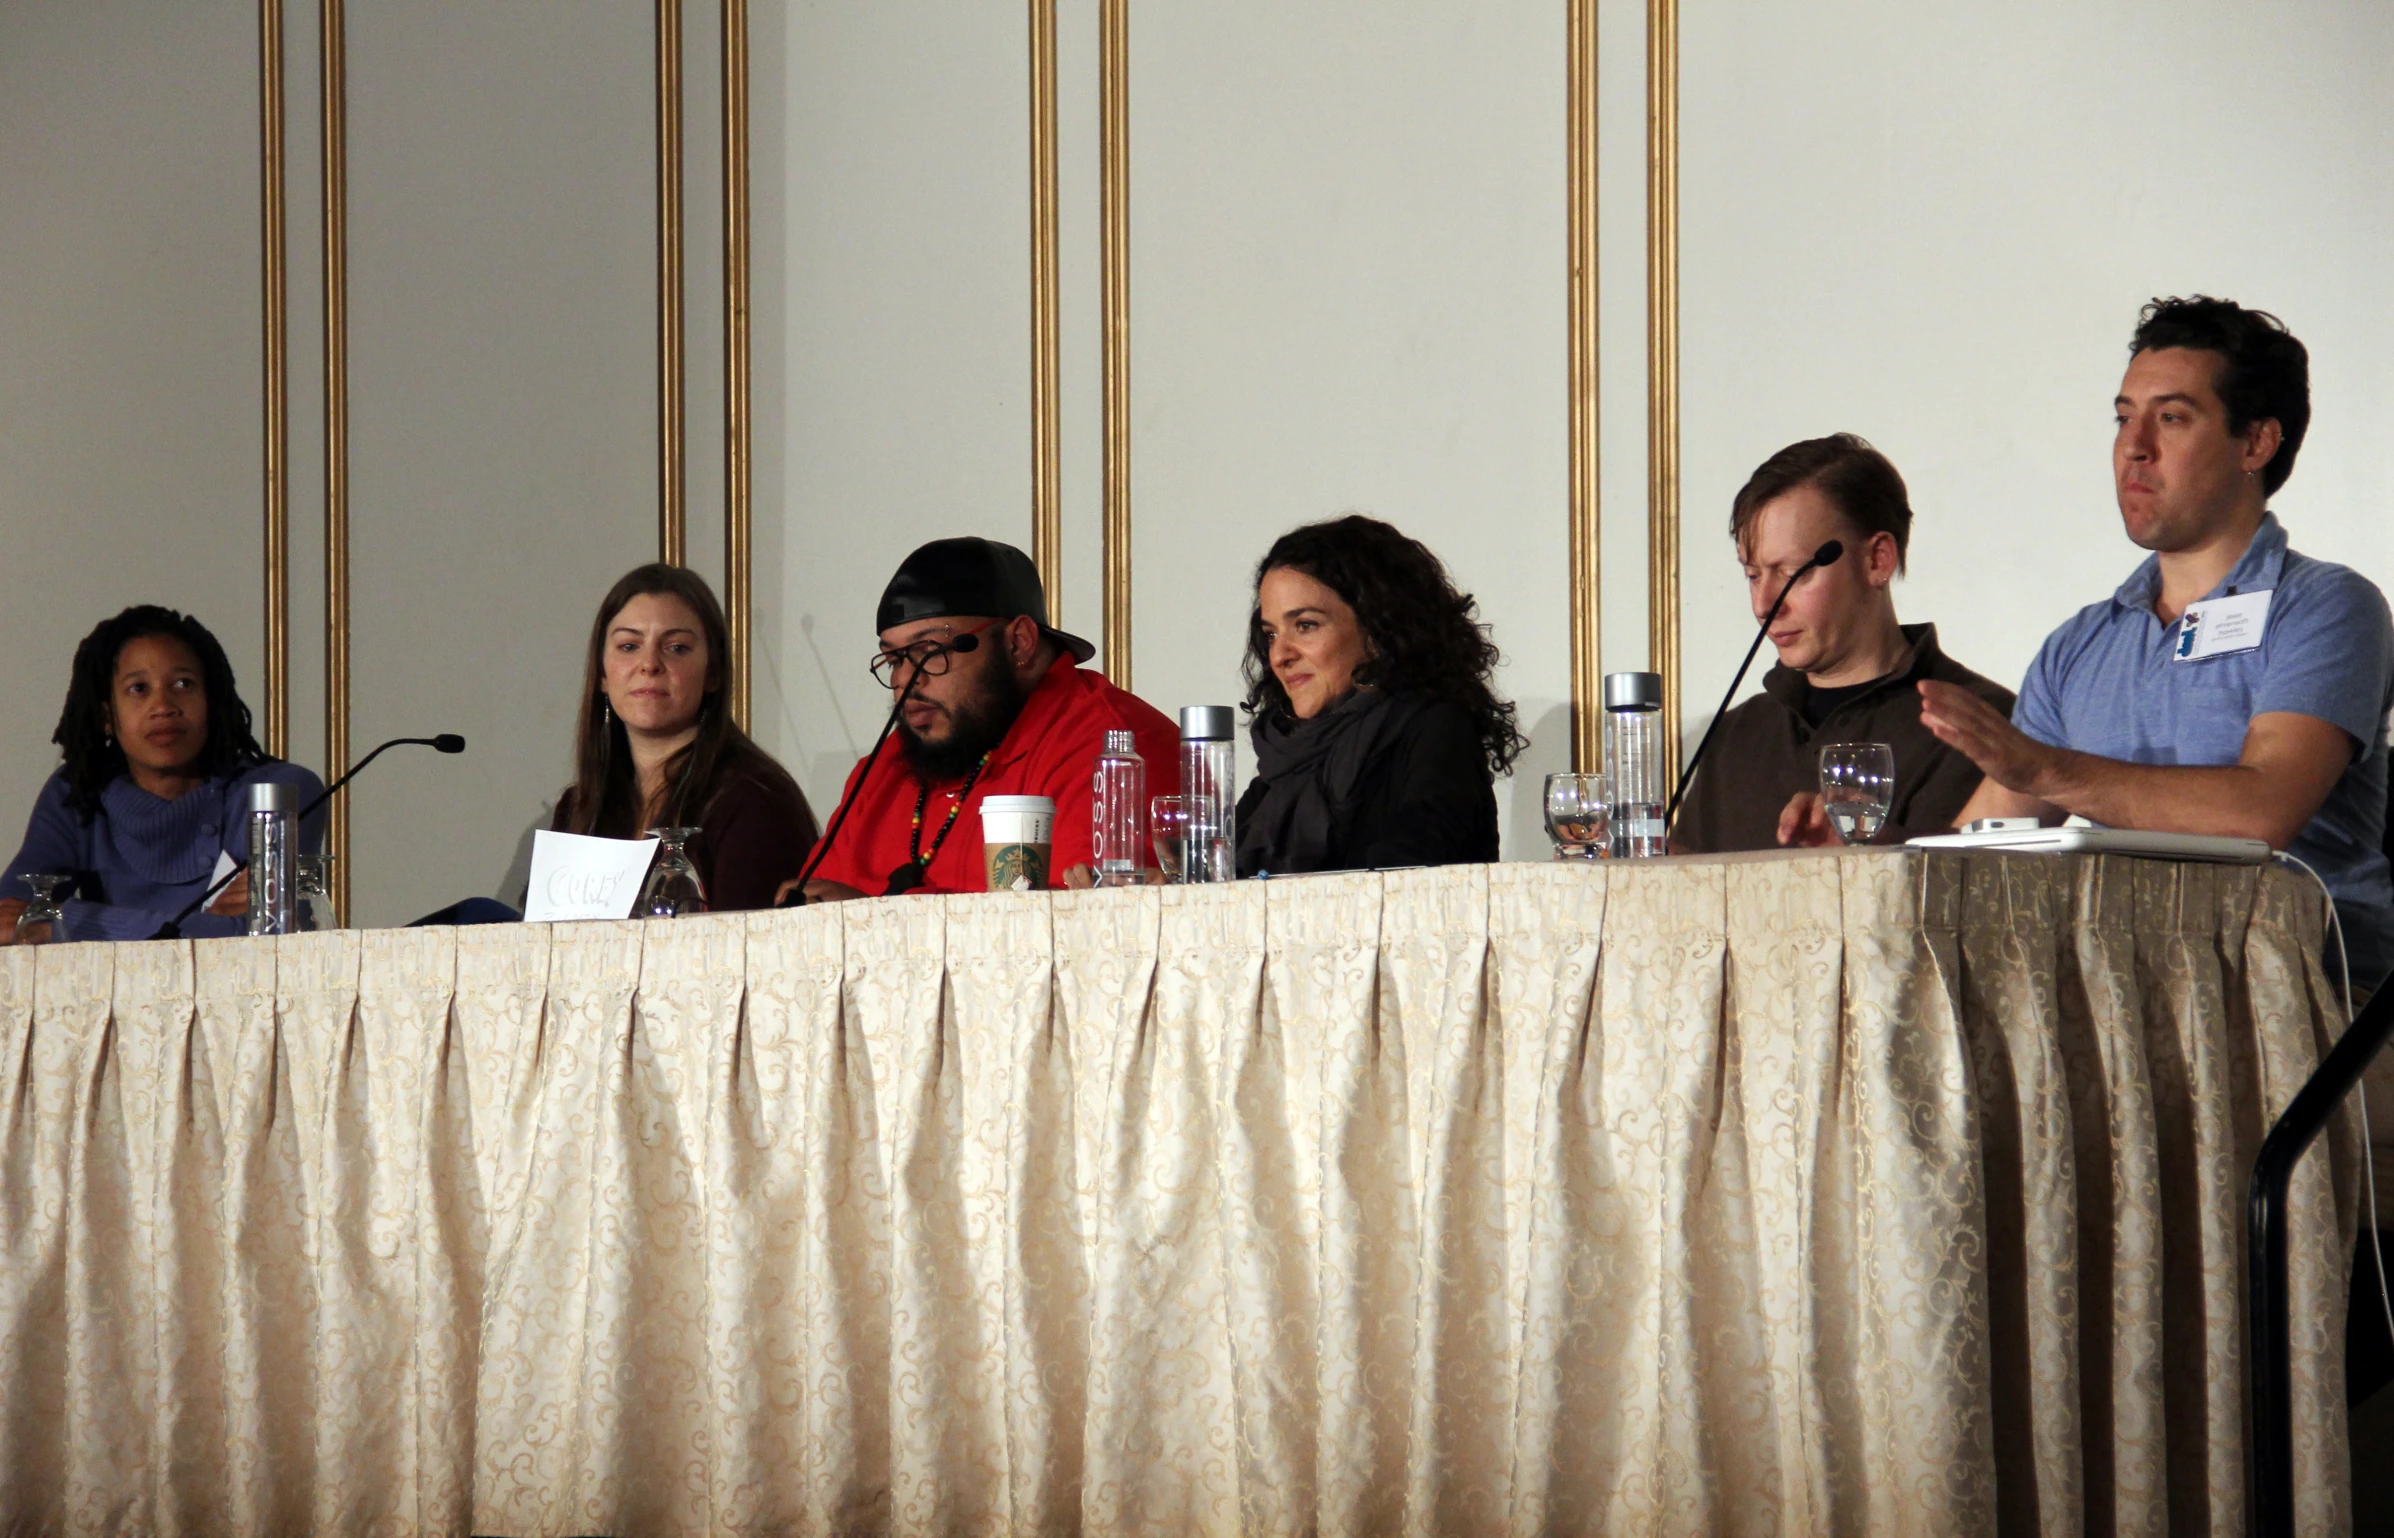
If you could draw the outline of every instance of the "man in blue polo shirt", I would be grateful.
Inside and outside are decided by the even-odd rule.
[[[2114,486],[2128,537],[2153,553],[2109,599],[2088,606],[2048,637],[2027,674],[2009,722],[1964,689],[1922,682],[1924,725],[1976,762],[1986,778],[1959,818],[2077,814],[2108,826],[2257,837],[2315,867],[2336,901],[2358,990],[2377,987],[2394,967],[2394,882],[2383,850],[2389,769],[2386,717],[2394,702],[2394,624],[2379,588],[2350,569],[2295,553],[2266,501],[2288,478],[2310,417],[2307,351],[2273,315],[2199,297],[2156,301],[2143,311],[2115,406]]]

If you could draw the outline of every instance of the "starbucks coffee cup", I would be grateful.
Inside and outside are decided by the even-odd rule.
[[[985,796],[980,805],[987,888],[992,891],[1044,889],[1048,886],[1055,804],[1048,796]]]

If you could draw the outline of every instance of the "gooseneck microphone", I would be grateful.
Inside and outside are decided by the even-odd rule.
[[[440,734],[433,737],[405,737],[388,740],[376,747],[306,804],[293,820],[295,825],[302,823],[384,752],[394,747],[406,745],[430,746],[442,754],[462,754],[467,743],[459,734]],[[152,938],[173,939],[181,937],[180,925],[228,886],[247,867],[237,866],[211,885],[163,926]]]
[[[322,806],[384,752],[396,746],[411,745],[429,746],[443,754],[461,754],[466,746],[464,737],[456,734],[442,734],[429,738],[407,737],[392,739],[380,744],[328,786],[299,811],[294,821],[301,822]]]
[[[776,906],[786,908],[805,906],[805,889],[832,845],[882,749],[900,721],[902,711],[924,674],[918,666],[891,708],[878,736],[842,797],[791,890]],[[957,637],[945,647],[950,653],[967,654],[979,649],[979,634],[968,632]]]
[[[1824,543],[1784,583],[1755,637],[1696,748],[1684,767],[1663,820],[1667,831],[1709,743],[1728,710],[1729,704],[1796,582],[1812,570],[1836,564],[1844,552],[1843,542],[1833,539]]]

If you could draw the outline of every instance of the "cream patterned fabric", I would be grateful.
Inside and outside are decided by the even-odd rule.
[[[908,899],[719,918],[12,950],[0,954],[0,1508],[11,1531],[192,1533],[2235,1534],[2245,1522],[2242,1212],[2252,1155],[2335,1028],[2317,950],[2319,905],[2282,873],[2095,859],[1859,851],[1830,856],[1485,868],[1081,894]],[[2292,1248],[2302,1531],[2347,1527],[2341,1336],[2358,1173],[2357,1129],[2339,1124],[2297,1173]]]

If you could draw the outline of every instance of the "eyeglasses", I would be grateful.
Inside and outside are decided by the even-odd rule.
[[[884,649],[876,654],[869,665],[873,677],[884,687],[894,687],[900,667],[910,667],[920,676],[934,677],[944,675],[949,669],[952,655],[978,650],[980,633],[1002,622],[991,618],[946,641],[925,639],[898,650]]]

